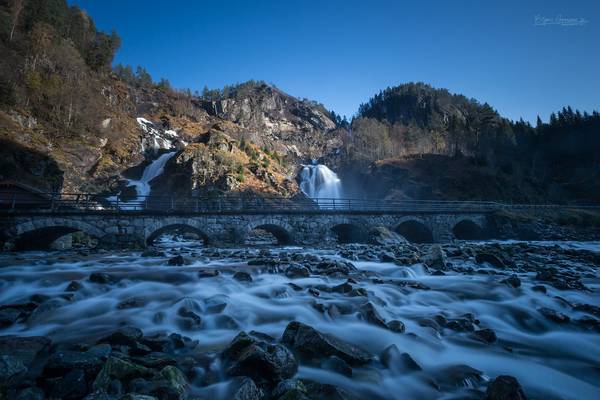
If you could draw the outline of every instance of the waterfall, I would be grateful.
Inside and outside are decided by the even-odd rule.
[[[164,172],[165,164],[178,152],[174,151],[172,152],[164,153],[156,159],[151,162],[144,170],[140,179],[139,180],[127,179],[128,183],[127,187],[134,186],[136,190],[137,196],[135,199],[128,201],[119,201],[119,209],[134,209],[140,207],[140,202],[145,199],[141,198],[150,195],[151,189],[150,182],[155,178],[159,176]],[[117,196],[112,196],[106,199],[113,203],[117,201]]]
[[[313,163],[312,165],[304,165],[300,175],[300,188],[309,198],[314,199],[324,199],[322,198],[336,199],[341,197],[341,181],[335,173],[325,165]]]
[[[144,170],[142,176],[139,180],[129,180],[129,186],[135,186],[138,196],[148,196],[151,190],[150,181],[162,174],[164,172],[164,168],[166,164],[177,152],[169,152],[164,154],[163,154],[149,164]]]

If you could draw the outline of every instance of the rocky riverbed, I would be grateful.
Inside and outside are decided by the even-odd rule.
[[[15,399],[332,399],[591,399],[600,397],[600,243],[553,243],[455,243],[444,245],[347,245],[324,249],[283,248],[257,249],[203,248],[188,242],[171,243],[141,252],[116,252],[92,251],[5,253],[0,256],[0,398]]]

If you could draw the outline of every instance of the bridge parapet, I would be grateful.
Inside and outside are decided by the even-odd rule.
[[[60,213],[69,212],[102,213],[130,213],[145,212],[160,213],[164,212],[194,214],[251,213],[315,213],[338,212],[355,213],[365,212],[372,213],[379,212],[383,213],[428,212],[438,213],[445,212],[489,212],[506,207],[500,203],[485,201],[456,201],[410,200],[395,201],[349,198],[321,198],[317,199],[301,198],[264,197],[237,195],[227,195],[219,197],[192,197],[184,198],[153,196],[139,196],[134,199],[126,199],[118,195],[109,197],[86,193],[39,193],[37,198],[22,198],[18,192],[13,193],[0,190],[0,211],[10,212],[31,211]]]

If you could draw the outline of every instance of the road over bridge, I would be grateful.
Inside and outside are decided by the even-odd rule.
[[[359,241],[373,228],[382,226],[403,236],[411,242],[438,242],[454,239],[468,239],[485,238],[488,229],[486,216],[506,206],[491,202],[404,201],[398,202],[345,199],[294,200],[277,198],[246,198],[240,197],[174,199],[156,198],[142,198],[126,201],[117,198],[110,201],[88,194],[49,196],[41,200],[27,201],[5,195],[0,212],[0,239],[6,248],[43,248],[62,236],[79,231],[97,239],[101,247],[146,247],[161,235],[170,232],[192,232],[211,245],[230,245],[243,244],[252,230],[261,229],[271,233],[280,244],[317,245],[327,240],[337,240],[343,242]]]

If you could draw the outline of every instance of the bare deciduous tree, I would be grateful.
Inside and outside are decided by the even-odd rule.
[[[25,1],[26,0],[11,0],[11,29],[9,38],[9,42],[13,40],[14,33],[21,13],[24,7]]]

